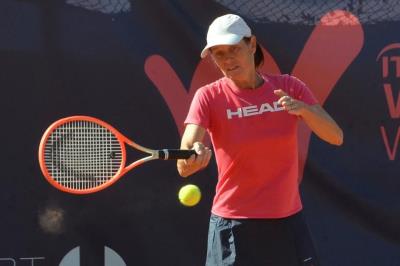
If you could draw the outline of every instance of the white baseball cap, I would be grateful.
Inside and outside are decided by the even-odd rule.
[[[209,48],[218,45],[233,45],[239,43],[243,37],[251,37],[251,30],[246,23],[240,16],[232,14],[227,14],[217,18],[210,24],[207,35],[207,44],[201,53],[201,59],[207,56],[209,52]]]

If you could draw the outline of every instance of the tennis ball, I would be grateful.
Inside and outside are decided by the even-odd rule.
[[[196,185],[190,184],[184,186],[180,189],[178,194],[179,200],[184,206],[186,206],[190,207],[195,205],[200,201],[201,197],[201,193],[200,189]]]

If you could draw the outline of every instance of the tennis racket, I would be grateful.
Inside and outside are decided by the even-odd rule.
[[[67,192],[75,194],[87,194],[96,192],[107,188],[132,169],[146,162],[158,159],[167,160],[186,159],[195,154],[194,150],[165,149],[155,150],[144,147],[136,143],[124,136],[109,124],[96,118],[85,116],[71,116],[59,120],[53,123],[45,132],[41,140],[39,148],[39,160],[41,171],[49,183],[58,189]],[[146,155],[126,166],[126,144],[146,154]]]

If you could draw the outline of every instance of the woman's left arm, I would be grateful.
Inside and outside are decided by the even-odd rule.
[[[280,97],[279,102],[289,114],[296,115],[302,118],[305,122],[316,135],[325,141],[331,144],[336,145],[342,145],[343,141],[343,131],[337,124],[334,120],[319,104],[312,105],[308,105],[302,101],[295,99],[291,97],[285,92],[280,89],[273,92]]]
[[[331,144],[340,146],[343,142],[343,132],[341,128],[337,124],[334,120],[319,104],[311,105],[307,105],[303,102],[303,106],[301,109],[300,116],[315,134],[322,139]]]

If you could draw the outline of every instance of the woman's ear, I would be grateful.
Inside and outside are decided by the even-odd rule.
[[[250,40],[251,50],[253,54],[256,52],[257,43],[256,36],[252,35]]]

